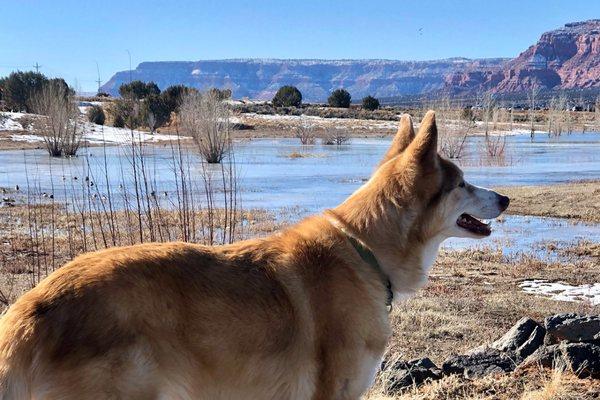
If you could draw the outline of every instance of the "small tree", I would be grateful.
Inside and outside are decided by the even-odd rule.
[[[153,82],[145,83],[139,80],[136,80],[129,83],[123,84],[119,87],[119,93],[122,98],[128,98],[136,100],[140,100],[145,98],[151,95],[160,95],[160,90],[157,85]]]
[[[329,106],[333,107],[342,108],[349,108],[351,101],[351,96],[349,92],[344,89],[337,89],[328,97],[328,102]]]
[[[485,134],[487,138],[489,131],[489,125],[493,118],[496,108],[497,108],[496,101],[492,92],[488,91],[483,96],[482,101],[483,119],[485,130]]]
[[[273,106],[278,107],[299,107],[302,102],[302,95],[300,91],[296,87],[292,86],[284,86],[279,89],[275,95],[272,100]]]
[[[170,118],[170,110],[161,96],[154,94],[152,94],[144,100],[141,106],[141,120],[145,122],[150,129],[152,133],[158,128],[166,124]]]
[[[314,132],[313,127],[309,125],[304,124],[302,125],[297,127],[296,130],[296,136],[300,141],[302,145],[311,145],[315,144],[315,136]]]
[[[370,95],[365,97],[362,100],[362,107],[367,110],[372,111],[379,109],[380,105],[380,103],[378,99],[374,97]]]
[[[528,94],[527,94],[529,106],[529,111],[528,115],[530,124],[530,135],[533,139],[535,132],[535,110],[536,106],[537,96],[539,92],[539,87],[532,87]]]
[[[340,129],[328,129],[324,134],[322,138],[322,145],[335,145],[340,146],[349,142],[350,138],[348,134],[344,131]]]
[[[600,96],[598,96],[595,101],[594,108],[594,114],[595,126],[598,131],[600,131]]]
[[[185,95],[181,106],[180,113],[181,126],[184,132],[192,137],[198,148],[200,154],[207,163],[220,163],[231,148],[229,114],[229,110],[225,104],[221,101],[215,93],[210,91],[202,94],[192,92]]]
[[[125,126],[125,122],[122,116],[120,115],[115,115],[113,121],[113,127],[122,128],[126,127]]]
[[[125,99],[118,99],[112,102],[110,107],[108,110],[109,114],[113,117],[113,126],[123,125],[122,127],[127,127],[131,129],[135,129],[143,124],[143,121],[140,115],[140,102],[129,98]]]
[[[48,82],[48,80],[43,74],[35,72],[24,72],[19,71],[11,73],[3,82],[2,89],[2,98],[5,103],[7,109],[15,111],[23,111],[30,112],[32,107],[32,100],[35,95],[39,93]]]
[[[224,100],[230,99],[232,94],[231,89],[225,89],[211,88],[209,91],[216,96],[219,100],[223,101]]]
[[[105,114],[101,106],[95,105],[91,107],[90,107],[87,112],[87,117],[89,121],[95,124],[102,125],[104,125],[105,121]]]
[[[188,93],[193,92],[197,92],[197,90],[193,88],[187,87],[183,85],[172,85],[165,89],[161,94],[161,96],[167,107],[170,112],[178,112],[184,97]]]
[[[36,93],[32,100],[32,109],[43,117],[33,123],[33,128],[34,132],[43,137],[49,154],[54,157],[67,156],[75,156],[79,147],[83,132],[78,121],[79,112],[68,89],[59,84],[48,84],[40,91]]]

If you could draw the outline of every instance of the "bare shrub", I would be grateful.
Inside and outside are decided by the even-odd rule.
[[[488,135],[485,139],[485,149],[488,157],[493,158],[500,158],[504,157],[505,153],[506,145],[506,136],[502,135],[494,136]]]
[[[490,122],[494,121],[494,127],[496,123],[494,116],[498,114],[496,113],[497,107],[495,99],[492,92],[487,92],[483,95],[482,102],[482,109],[483,113],[482,117],[484,124],[485,131],[485,135],[488,136],[490,128]]]
[[[569,113],[567,107],[567,99],[565,95],[562,95],[557,98],[553,97],[550,102],[548,112],[547,121],[548,125],[547,126],[548,134],[552,136],[560,136],[568,128],[569,124]]]
[[[533,139],[535,132],[535,111],[537,99],[537,96],[539,92],[539,88],[533,87],[527,94],[529,106],[528,116],[530,124],[530,134]]]
[[[67,87],[61,85],[47,84],[43,89],[36,93],[32,100],[32,107],[34,111],[42,116],[34,122],[32,127],[34,132],[43,138],[47,149],[50,155],[54,157],[67,156],[74,156],[79,148],[83,132],[82,125],[78,120],[79,112]]]
[[[302,145],[314,145],[316,140],[316,138],[313,127],[311,126],[305,125],[301,125],[296,128],[296,136],[300,141]]]
[[[231,146],[230,131],[230,115],[229,110],[224,102],[220,100],[214,92],[209,92],[202,94],[192,92],[185,95],[180,110],[180,119],[182,128],[185,134],[190,135],[196,144],[200,154],[209,163],[220,163],[229,151]]]
[[[596,99],[594,107],[594,123],[596,130],[600,131],[600,97],[599,95]]]
[[[330,129],[326,130],[322,137],[322,145],[335,145],[340,146],[349,143],[350,137],[347,132],[337,128],[333,128],[335,129]]]
[[[466,108],[459,104],[453,104],[450,98],[446,96],[428,104],[424,107],[436,110],[436,118],[439,129],[439,147],[440,151],[445,157],[453,159],[463,158],[468,136],[471,134],[475,127],[473,112],[471,108]]]

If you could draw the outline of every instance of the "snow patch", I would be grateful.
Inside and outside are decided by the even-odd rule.
[[[24,130],[23,125],[16,120],[25,115],[24,113],[8,112],[2,112],[0,116],[0,131],[11,131]]]
[[[539,280],[536,279],[524,281],[518,285],[525,293],[542,295],[558,301],[577,302],[589,301],[593,305],[600,305],[600,283],[584,284],[576,286],[560,282],[551,282],[544,280]]]

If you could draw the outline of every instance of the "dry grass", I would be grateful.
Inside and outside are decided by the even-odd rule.
[[[379,393],[372,393],[365,399],[372,400],[438,400],[442,399],[471,400],[498,400],[502,399],[523,400],[572,400],[595,399],[599,398],[600,388],[600,381],[579,379],[571,374],[557,371],[528,370],[530,371],[519,371],[511,374],[491,376],[475,380],[469,380],[456,376],[451,376],[417,389],[415,388],[401,395],[394,397],[387,396]]]
[[[594,282],[600,274],[600,263],[586,257],[574,257],[570,262],[552,262],[526,257],[507,259],[498,251],[487,249],[475,251],[444,252],[439,256],[428,284],[412,298],[395,306],[391,314],[393,333],[387,353],[395,358],[406,360],[428,356],[439,366],[449,355],[462,353],[498,338],[524,315],[541,321],[547,315],[565,312],[599,313],[600,307],[582,303],[561,302],[538,296],[522,293],[518,284],[525,279],[538,279],[558,280],[574,284]],[[565,375],[554,376],[550,371],[522,371],[511,374],[474,380],[467,380],[457,377],[447,377],[442,380],[394,397],[385,397],[381,376],[367,398],[371,400],[378,399],[585,399],[593,388],[598,391],[600,382],[584,380]],[[597,248],[597,244],[583,242],[567,251],[590,252]]]
[[[591,222],[600,222],[600,181],[584,181],[572,183],[548,186],[501,187],[496,189],[512,198],[507,214],[530,215],[576,219]]]

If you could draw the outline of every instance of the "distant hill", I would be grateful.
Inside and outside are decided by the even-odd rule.
[[[270,99],[282,85],[293,85],[299,88],[305,100],[310,102],[325,101],[330,93],[337,88],[344,87],[351,93],[353,100],[357,101],[369,94],[379,97],[391,97],[409,94],[418,94],[436,91],[442,89],[445,83],[444,78],[453,72],[468,69],[493,67],[505,63],[507,59],[485,59],[473,60],[462,58],[428,61],[356,60],[308,60],[242,59],[183,62],[144,62],[131,72],[131,80],[155,81],[161,89],[174,84],[183,84],[203,90],[213,87],[232,89],[233,98]],[[130,71],[123,71],[116,74],[100,89],[117,96],[119,85],[130,81]]]
[[[529,90],[534,87],[556,90],[600,88],[600,19],[570,23],[559,29],[543,33],[538,42],[507,63],[489,68],[469,67],[462,71],[457,71],[447,76],[445,89],[453,93],[489,90],[499,93],[509,93]]]
[[[581,22],[570,23],[559,29],[542,34],[540,40],[515,58],[474,59],[456,58],[428,61],[361,60],[306,60],[242,59],[177,62],[146,62],[139,64],[135,70],[118,72],[100,89],[117,96],[120,85],[131,80],[154,81],[163,89],[174,84],[182,84],[205,90],[214,87],[231,89],[234,98],[271,99],[280,86],[287,85],[298,86],[306,102],[324,102],[332,90],[341,87],[347,88],[355,102],[370,94],[380,98],[394,98],[404,96],[430,94],[442,91],[453,94],[476,93],[489,90],[499,93],[513,93],[526,91],[534,87],[545,89],[589,89],[600,88],[600,19]]]

